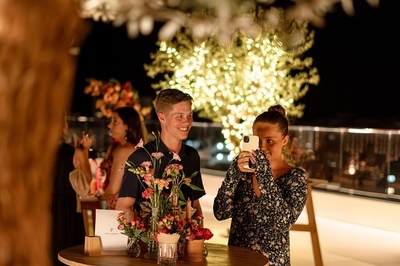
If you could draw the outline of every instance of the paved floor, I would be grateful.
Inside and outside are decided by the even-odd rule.
[[[341,195],[330,192],[325,192],[313,189],[313,197],[315,213],[324,266],[400,266],[400,203],[393,203],[381,200],[373,200],[365,198],[358,198],[347,195]],[[219,176],[207,174],[202,174],[207,195],[201,199],[202,206],[205,217],[205,226],[213,230],[214,236],[209,242],[227,244],[227,230],[230,225],[230,220],[218,221],[214,218],[212,211],[213,200],[223,179]],[[291,231],[291,256],[292,266],[313,266],[314,262],[310,234],[306,232]],[[304,211],[297,223],[306,223],[308,218]]]

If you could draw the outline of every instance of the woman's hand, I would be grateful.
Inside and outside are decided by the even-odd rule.
[[[253,152],[243,151],[239,153],[237,161],[237,165],[238,169],[242,172],[249,173],[253,173],[254,171],[255,170],[249,167],[250,164],[254,164],[256,162],[255,159],[255,153]]]
[[[100,189],[96,191],[95,196],[101,200],[103,200],[104,199],[103,194],[104,196],[105,192],[103,189]]]
[[[92,137],[88,134],[84,134],[83,133],[82,138],[79,142],[83,149],[89,150],[91,146],[93,141],[93,137]]]

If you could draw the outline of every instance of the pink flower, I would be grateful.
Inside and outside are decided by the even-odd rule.
[[[174,152],[173,155],[173,160],[181,161],[181,159],[179,155]]]
[[[140,166],[144,167],[146,170],[147,172],[149,168],[152,167],[152,162],[150,161],[145,161],[141,163]]]
[[[145,183],[149,186],[151,185],[152,178],[152,174],[148,173],[147,173],[145,174],[144,174],[143,178]]]
[[[154,158],[158,160],[163,156],[164,156],[162,152],[154,152],[150,154],[154,157]]]
[[[139,142],[136,146],[136,148],[142,148],[143,146],[143,139],[141,138]]]

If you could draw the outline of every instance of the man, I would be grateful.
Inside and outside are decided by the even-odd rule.
[[[191,176],[194,172],[198,171],[197,175],[193,177],[191,183],[204,190],[202,191],[196,191],[185,185],[182,185],[181,189],[186,200],[190,198],[192,205],[196,210],[194,216],[198,215],[202,215],[202,211],[199,200],[205,193],[200,172],[200,158],[198,152],[193,148],[183,143],[183,140],[187,139],[190,130],[193,122],[192,102],[193,98],[188,94],[176,89],[166,89],[159,92],[155,100],[155,108],[161,127],[159,152],[165,154],[161,158],[162,162],[156,177],[161,177],[164,170],[173,157],[173,153],[179,154],[181,161],[175,162],[182,165],[186,177]],[[141,193],[144,189],[135,173],[125,170],[123,180],[117,202],[116,209],[128,212],[130,217],[134,217],[133,210],[140,211],[140,203],[144,200]],[[143,161],[150,161],[149,155],[146,150],[150,153],[157,151],[155,140],[148,143],[144,146],[146,149],[138,149],[128,157],[128,161],[136,165],[140,165]]]

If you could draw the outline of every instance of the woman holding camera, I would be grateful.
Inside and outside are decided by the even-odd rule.
[[[290,254],[289,231],[303,210],[307,199],[307,176],[303,169],[293,167],[284,161],[282,152],[289,144],[289,123],[283,106],[277,105],[269,108],[267,112],[260,114],[253,123],[253,134],[259,138],[259,149],[248,151],[241,151],[232,163],[214,201],[214,214],[217,220],[232,218],[228,245],[241,247],[259,252],[268,257],[269,265],[276,265],[285,266],[290,265]]]

